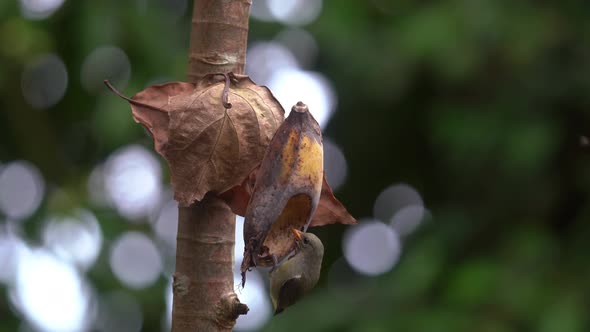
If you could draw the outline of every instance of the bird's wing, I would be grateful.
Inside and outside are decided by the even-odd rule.
[[[304,290],[302,276],[298,275],[293,278],[289,279],[283,283],[279,291],[278,302],[275,311],[275,315],[283,311],[287,307],[293,304],[299,300],[304,294]]]

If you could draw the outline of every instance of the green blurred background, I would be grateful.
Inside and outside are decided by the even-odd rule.
[[[401,184],[418,194],[429,214],[412,234],[397,234],[391,256],[390,271],[368,277],[342,258],[346,227],[330,226],[316,230],[327,246],[322,278],[315,292],[298,305],[252,329],[266,331],[528,331],[559,332],[590,331],[590,209],[588,203],[590,179],[590,55],[590,3],[586,1],[503,1],[479,0],[415,1],[401,0],[277,1],[253,0],[249,45],[274,45],[292,53],[274,67],[271,60],[282,60],[274,53],[250,52],[248,69],[259,83],[279,84],[266,76],[290,66],[321,77],[332,97],[332,114],[323,124],[324,136],[340,148],[346,160],[331,167],[347,174],[335,194],[357,219],[380,218],[375,201],[385,188]],[[159,331],[168,329],[166,295],[174,256],[154,225],[169,194],[166,165],[161,158],[152,155],[162,173],[154,186],[162,191],[151,213],[130,215],[97,197],[90,180],[92,172],[129,146],[151,152],[153,143],[141,127],[133,122],[128,105],[102,88],[102,79],[109,78],[129,96],[154,83],[185,79],[191,11],[190,1],[139,0],[135,1],[36,1],[45,8],[32,7],[35,1],[0,1],[0,200],[14,194],[2,183],[2,172],[17,160],[25,160],[44,180],[41,200],[31,213],[14,217],[0,210],[0,269],[6,269],[0,288],[0,331],[72,330],[71,326],[46,328],[17,299],[19,281],[8,270],[14,263],[15,245],[5,239],[18,238],[26,248],[54,250],[44,235],[48,221],[74,215],[82,209],[93,215],[100,225],[101,243],[91,266],[72,265],[76,275],[84,279],[94,299],[88,306],[84,330],[138,330],[136,325],[126,327],[125,318],[111,318],[110,329],[97,322],[109,298],[115,303],[129,301],[140,316],[140,331]],[[136,231],[155,242],[162,263],[157,278],[142,286],[130,287],[112,272],[112,246],[127,231]],[[255,58],[265,53],[268,61]],[[52,297],[38,302],[52,303]]]

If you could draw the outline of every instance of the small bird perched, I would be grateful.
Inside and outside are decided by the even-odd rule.
[[[294,255],[276,269],[270,273],[270,291],[271,297],[275,311],[275,315],[282,312],[285,308],[292,305],[303,297],[307,293],[313,289],[319,279],[321,266],[324,250],[323,244],[317,236],[311,233],[303,233],[295,229],[291,229],[296,238],[297,249]]]

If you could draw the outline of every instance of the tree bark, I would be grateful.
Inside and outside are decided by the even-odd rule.
[[[208,74],[215,73],[226,73],[231,72],[239,74],[244,74],[248,29],[248,22],[251,0],[195,0],[192,23],[188,76],[189,80],[193,82]]]
[[[226,204],[210,192],[203,200],[188,207],[179,207],[176,260],[176,271],[174,275],[173,294],[172,332],[197,331],[231,331],[238,316],[248,311],[247,305],[240,303],[234,291],[234,281],[233,277],[234,257],[235,216]],[[188,77],[193,83],[208,74],[233,72],[240,74],[244,73],[248,28],[248,23],[251,0],[194,0],[190,47]]]

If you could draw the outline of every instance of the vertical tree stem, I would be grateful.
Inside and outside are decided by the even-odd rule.
[[[203,200],[188,207],[179,207],[176,260],[176,269],[173,286],[174,297],[173,301],[172,332],[199,331],[231,331],[238,316],[247,312],[248,308],[239,302],[234,292],[233,271],[233,254],[235,226],[235,216],[226,204],[214,195],[208,193]],[[193,82],[210,73],[223,73],[232,72],[243,75],[247,42],[249,11],[252,0],[195,0],[192,21],[188,75],[189,80]]]
[[[231,72],[239,74],[244,74],[248,29],[248,22],[251,0],[195,0],[192,23],[188,75],[189,81],[195,81],[207,74],[216,73],[226,73]]]

